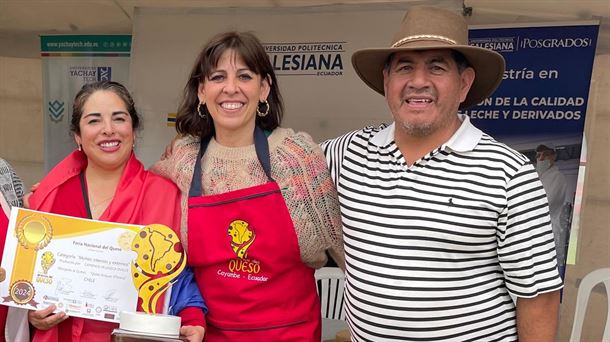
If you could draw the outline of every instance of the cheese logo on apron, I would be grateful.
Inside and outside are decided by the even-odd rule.
[[[252,230],[248,228],[248,223],[244,221],[240,220],[234,220],[229,226],[228,231],[228,235],[231,236],[231,246],[233,250],[240,259],[247,258],[247,251],[250,247],[254,241],[256,237],[256,233]]]
[[[228,266],[230,271],[233,272],[238,271],[249,274],[258,274],[262,268],[259,260],[253,260],[248,258],[248,250],[252,245],[256,238],[256,232],[252,229],[250,229],[248,222],[241,220],[234,220],[229,225],[228,234],[231,238],[230,245],[237,257],[229,260]],[[254,280],[249,277],[248,280]]]

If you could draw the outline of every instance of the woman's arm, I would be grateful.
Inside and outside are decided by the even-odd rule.
[[[207,307],[198,287],[191,268],[187,266],[181,273],[172,285],[171,289],[169,309],[169,314],[180,316],[182,321],[181,334],[186,337],[191,342],[195,341],[200,342],[204,337],[206,325],[205,318],[207,311]]]
[[[334,260],[341,269],[344,269],[344,253],[341,218],[338,198],[336,189],[330,175],[325,158],[321,149],[318,144],[314,143],[312,138],[306,133],[293,134],[295,149],[297,145],[304,150],[300,151],[294,151],[294,155],[298,158],[302,168],[302,184],[307,190],[308,197],[307,201],[309,220],[311,224],[311,228],[315,230],[313,234],[317,239],[316,243],[320,244]]]

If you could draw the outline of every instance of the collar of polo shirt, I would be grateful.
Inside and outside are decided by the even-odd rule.
[[[459,118],[462,123],[457,131],[453,135],[444,145],[445,146],[457,152],[462,152],[471,151],[481,139],[483,132],[474,126],[470,121],[468,116],[459,113]],[[395,127],[395,123],[393,123],[380,131],[369,141],[373,144],[379,147],[387,146],[394,141]]]

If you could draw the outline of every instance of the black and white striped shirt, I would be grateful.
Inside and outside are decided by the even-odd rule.
[[[346,313],[353,341],[476,341],[517,340],[515,308],[508,292],[521,297],[533,297],[539,294],[560,289],[562,285],[557,269],[554,245],[546,196],[536,172],[526,157],[475,128],[467,117],[461,116],[462,125],[450,140],[409,167],[394,141],[394,126],[363,129],[326,142],[323,146],[332,176],[338,189],[343,223],[346,260]]]
[[[7,202],[8,205],[13,206],[21,207],[23,204],[24,186],[22,181],[17,175],[12,167],[4,159],[0,158],[0,195],[2,195]]]

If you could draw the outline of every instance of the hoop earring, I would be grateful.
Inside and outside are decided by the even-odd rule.
[[[200,102],[199,103],[197,107],[198,116],[203,119],[206,120],[207,120],[207,114],[205,112],[205,108],[203,113],[202,114],[201,107],[202,105],[206,105],[204,103]]]
[[[262,101],[259,101],[256,111],[257,115],[260,117],[264,117],[268,115],[270,110],[270,106],[267,100],[266,99]],[[260,111],[260,107],[261,105],[265,105],[266,107],[265,111],[263,112]]]

